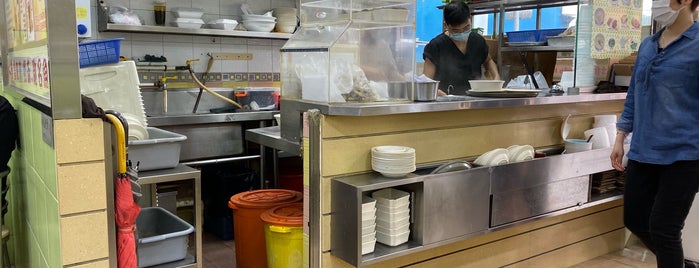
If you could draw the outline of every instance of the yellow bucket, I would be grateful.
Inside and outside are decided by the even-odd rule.
[[[303,221],[303,203],[292,203],[278,206],[264,212],[260,217],[265,222],[264,227],[268,268],[285,268],[302,267],[303,263],[303,229],[302,225]]]

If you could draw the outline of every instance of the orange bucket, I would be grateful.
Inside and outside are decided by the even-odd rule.
[[[236,246],[235,251],[237,267],[256,268],[254,267],[267,268],[267,262],[264,228],[264,224],[260,217],[262,213],[269,209],[283,204],[299,202],[303,199],[303,194],[297,191],[278,189],[267,189],[242,192],[231,197],[228,206],[233,210],[234,234]]]

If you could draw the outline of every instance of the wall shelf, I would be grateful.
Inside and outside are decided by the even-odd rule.
[[[98,10],[98,30],[101,32],[124,32],[139,33],[162,34],[192,35],[205,36],[235,37],[250,38],[275,39],[288,39],[294,34],[271,32],[263,32],[245,31],[231,30],[209,29],[200,28],[196,29],[183,28],[167,26],[141,25],[132,25],[114,24],[108,22],[108,14],[103,10]]]

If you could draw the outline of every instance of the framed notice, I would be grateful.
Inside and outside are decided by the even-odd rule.
[[[24,95],[50,107],[50,103],[49,58],[47,27],[46,0],[4,0],[5,16],[5,35],[6,39],[4,44],[7,55],[5,64],[6,74],[5,80],[10,89],[15,89]]]

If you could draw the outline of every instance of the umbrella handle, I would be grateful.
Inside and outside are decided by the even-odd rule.
[[[106,114],[107,119],[114,125],[116,131],[117,137],[117,146],[118,172],[124,174],[122,173],[126,173],[126,145],[124,128],[120,120],[114,115],[110,114]]]

